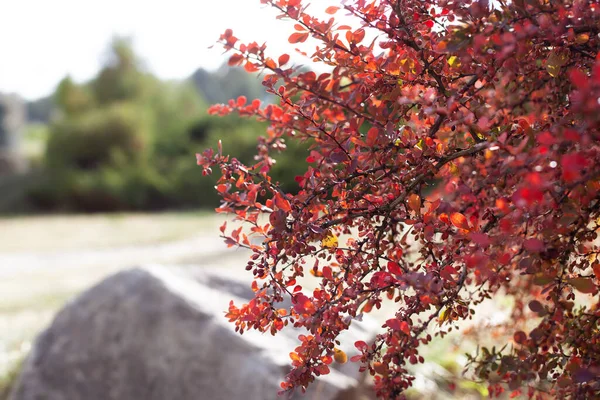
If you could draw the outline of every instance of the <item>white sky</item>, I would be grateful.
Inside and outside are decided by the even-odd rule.
[[[269,53],[277,56],[283,52],[292,53],[294,47],[287,42],[287,38],[294,31],[292,22],[275,20],[275,11],[256,0],[0,0],[0,92],[14,92],[29,100],[50,94],[61,79],[69,73],[77,82],[89,79],[98,71],[111,38],[117,34],[133,37],[134,48],[149,70],[164,79],[178,79],[188,77],[197,67],[216,68],[225,60],[220,47],[209,48],[227,28],[232,28],[235,36],[246,42],[267,42]],[[339,4],[341,0],[312,0],[311,13],[320,14],[328,5]]]

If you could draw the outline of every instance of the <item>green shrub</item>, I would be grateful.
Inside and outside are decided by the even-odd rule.
[[[161,81],[143,70],[128,41],[116,38],[111,46],[106,64],[95,78],[85,84],[78,84],[65,77],[53,97],[56,108],[55,119],[49,127],[43,160],[39,164],[44,170],[44,179],[28,191],[28,199],[36,208],[51,211],[87,211],[148,210],[175,208],[217,207],[220,202],[215,190],[216,176],[205,177],[195,162],[195,154],[209,147],[216,148],[219,140],[223,143],[224,152],[248,164],[254,164],[257,136],[265,134],[267,124],[234,116],[223,118],[205,115],[206,103],[193,85],[194,79],[182,83]],[[272,154],[277,161],[272,174],[288,191],[297,191],[297,185],[294,178],[303,172],[308,145],[294,142],[285,152]],[[219,83],[211,91],[221,91],[221,86],[234,90],[247,89],[256,83],[254,79],[222,68],[212,79],[207,75],[201,79],[206,89],[214,83]]]
[[[123,167],[108,166],[92,171],[68,170],[55,171],[41,184],[29,191],[29,199],[38,209],[47,210],[94,212],[145,210],[160,210],[168,208],[172,203],[171,189],[167,179],[159,174],[152,168],[140,164]]]
[[[130,104],[115,104],[105,108],[96,109],[79,116],[62,120],[52,125],[46,151],[46,158],[49,168],[76,168],[84,170],[95,169],[109,163],[118,152],[128,159],[134,160],[143,157],[145,152],[150,148],[151,140],[149,129],[149,118],[143,109]]]

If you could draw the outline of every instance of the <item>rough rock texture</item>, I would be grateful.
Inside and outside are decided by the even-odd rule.
[[[276,399],[280,382],[289,366],[289,353],[298,343],[287,335],[270,336],[252,332],[239,336],[223,317],[224,306],[232,299],[243,301],[225,287],[237,287],[222,280],[220,287],[213,281],[212,288],[180,277],[164,269],[151,268],[128,270],[109,277],[68,304],[57,316],[50,327],[38,337],[10,400],[115,400],[261,399]],[[293,396],[315,399],[360,399],[356,378],[337,371],[315,383],[306,396]]]

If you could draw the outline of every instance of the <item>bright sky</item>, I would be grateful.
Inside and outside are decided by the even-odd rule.
[[[78,81],[90,79],[98,70],[111,38],[115,35],[133,36],[134,48],[149,70],[164,79],[178,79],[188,77],[197,67],[216,68],[224,60],[220,46],[209,49],[225,29],[232,28],[235,36],[245,42],[256,41],[260,43],[266,41],[271,54],[278,55],[292,49],[286,39],[294,30],[291,21],[277,21],[273,10],[261,4],[258,0],[0,0],[0,92],[16,93],[27,99],[34,99],[51,93],[62,78],[68,74]],[[318,15],[329,5],[339,4],[341,0],[313,0],[309,10]]]

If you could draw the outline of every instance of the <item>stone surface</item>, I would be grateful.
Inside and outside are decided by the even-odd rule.
[[[231,299],[241,302],[249,295],[239,283],[220,276],[207,274],[197,283],[162,268],[152,267],[121,272],[106,279],[70,302],[56,317],[51,326],[38,337],[11,396],[11,400],[81,400],[250,399],[276,399],[280,381],[289,367],[289,353],[297,344],[297,331],[274,337],[253,332],[237,335],[222,314]],[[356,388],[358,375],[334,370],[331,374],[316,382],[305,396],[296,393],[293,398],[330,399],[359,399],[363,395]],[[360,335],[363,340],[370,327],[349,334],[349,343],[354,335]]]

